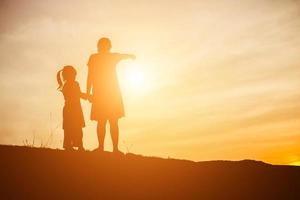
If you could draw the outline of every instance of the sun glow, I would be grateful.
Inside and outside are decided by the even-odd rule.
[[[291,162],[290,165],[296,166],[300,166],[300,161],[293,161],[295,162]]]
[[[130,93],[139,94],[143,94],[148,91],[149,91],[150,87],[150,76],[149,72],[146,72],[145,67],[146,69],[146,65],[138,64],[132,64],[128,65],[121,71],[120,76],[120,81],[121,81],[123,85],[125,90],[132,92]]]
[[[140,89],[145,86],[145,79],[144,75],[141,71],[136,69],[132,69],[129,74],[128,80],[131,87],[138,89]]]

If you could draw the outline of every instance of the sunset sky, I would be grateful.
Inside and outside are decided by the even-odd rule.
[[[102,37],[109,37],[112,42],[112,52],[133,53],[138,58],[134,61],[123,61],[118,66],[118,74],[125,106],[126,117],[120,120],[120,149],[138,154],[194,160],[230,160],[253,159],[278,164],[290,164],[300,161],[300,0],[227,0],[145,1],[141,0],[105,1],[97,0],[75,1],[1,0],[0,5],[0,92],[0,143],[22,145],[26,138],[30,143],[35,136],[35,146],[40,146],[41,142],[52,148],[62,148],[63,131],[61,127],[62,120],[63,96],[57,90],[56,73],[64,65],[74,65],[78,73],[77,79],[84,93],[86,85],[87,63],[90,54],[95,53],[98,39]],[[97,147],[96,122],[89,121],[90,103],[82,101],[86,123],[84,131],[84,146],[91,150]],[[106,149],[111,150],[110,135],[106,136]]]

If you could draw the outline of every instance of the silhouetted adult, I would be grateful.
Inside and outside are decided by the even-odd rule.
[[[106,129],[106,124],[108,120],[110,125],[110,130],[113,146],[113,152],[120,152],[118,148],[118,140],[119,136],[118,119],[124,116],[124,110],[122,98],[117,77],[116,68],[117,63],[124,59],[135,59],[135,55],[127,54],[114,53],[110,52],[111,46],[111,41],[107,38],[101,38],[98,42],[98,53],[92,54],[89,59],[88,63],[87,92],[88,96],[92,92],[91,100],[92,105],[91,112],[91,120],[94,120],[98,122],[97,127],[97,133],[99,145],[98,150],[103,151],[104,149],[104,141]]]

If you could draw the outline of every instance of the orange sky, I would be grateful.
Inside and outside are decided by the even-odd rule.
[[[36,147],[47,142],[52,128],[54,134],[49,141],[49,147],[62,148],[63,132],[61,128],[63,97],[56,89],[55,75],[62,65],[70,64],[76,67],[81,88],[85,91],[86,64],[90,54],[95,52],[98,39],[104,36],[111,37],[114,52],[137,54],[137,60],[122,62],[117,68],[125,105],[126,117],[120,121],[121,134],[120,147],[124,152],[130,146],[130,151],[139,154],[199,160],[230,159],[230,160],[255,159],[273,163],[287,164],[300,161],[300,5],[298,1],[286,0],[247,0],[238,2],[233,0],[191,1],[83,1],[11,1],[0,1],[0,88],[1,92],[0,105],[0,144],[22,144],[25,139],[32,140],[34,134]],[[97,123],[89,121],[90,103],[82,101],[87,126],[84,130],[84,145],[88,150],[97,147],[95,127]],[[110,137],[106,137],[107,150],[111,149]],[[138,80],[132,79],[134,73],[141,74]]]

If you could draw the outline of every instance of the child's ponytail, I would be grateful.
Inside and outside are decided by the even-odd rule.
[[[57,81],[59,85],[57,89],[57,90],[61,90],[63,85],[63,83],[61,79],[61,72],[64,70],[59,70],[57,73]]]

